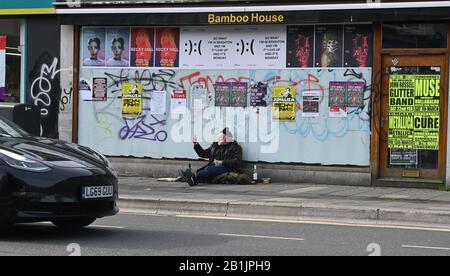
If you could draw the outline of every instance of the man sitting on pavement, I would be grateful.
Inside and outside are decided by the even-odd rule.
[[[194,149],[200,158],[209,158],[209,164],[193,173],[190,169],[180,172],[182,179],[191,186],[195,186],[201,183],[209,183],[216,177],[229,172],[241,173],[240,169],[242,162],[242,147],[234,140],[232,135],[228,128],[225,128],[224,130],[218,133],[217,142],[214,142],[208,149],[203,149],[197,141],[196,137],[193,137]]]

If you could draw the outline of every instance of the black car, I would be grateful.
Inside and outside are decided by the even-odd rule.
[[[50,221],[57,226],[71,228],[82,228],[92,223],[98,218],[115,215],[118,211],[116,203],[118,196],[118,185],[117,174],[107,159],[101,154],[91,149],[78,145],[57,140],[32,136],[10,121],[0,116],[0,229],[15,223]]]

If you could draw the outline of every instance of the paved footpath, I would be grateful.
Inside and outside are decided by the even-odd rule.
[[[421,189],[342,186],[311,184],[288,184],[280,183],[249,185],[202,185],[191,187],[184,183],[168,182],[160,182],[154,178],[120,177],[119,181],[120,207],[122,212],[137,212],[166,215],[182,215],[224,217],[258,218],[270,220],[301,221],[309,220],[316,221],[329,221],[346,223],[387,224],[421,226],[428,226],[450,228],[450,192]]]

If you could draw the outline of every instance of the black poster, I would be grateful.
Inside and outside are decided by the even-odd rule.
[[[298,68],[313,67],[314,49],[314,26],[289,26],[287,29],[287,62],[286,66],[289,68]]]
[[[344,43],[345,47],[344,54],[344,67],[372,67],[372,50],[373,36],[372,25],[344,25]]]
[[[267,84],[259,83],[251,87],[250,105],[254,107],[267,107],[268,103],[268,95],[267,88],[268,90]]]
[[[316,26],[315,51],[315,67],[321,67],[325,68],[330,67],[343,67],[343,25],[322,25],[320,26]]]

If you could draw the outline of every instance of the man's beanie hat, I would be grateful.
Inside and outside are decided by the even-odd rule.
[[[232,138],[233,138],[233,136],[228,127],[227,127],[223,129],[222,133],[226,135],[227,137]]]

